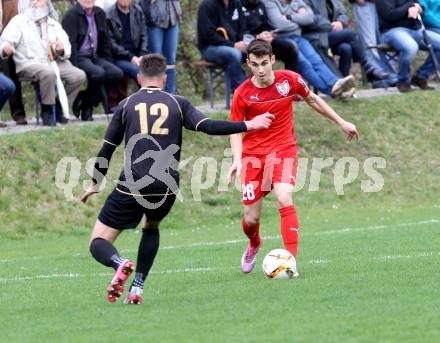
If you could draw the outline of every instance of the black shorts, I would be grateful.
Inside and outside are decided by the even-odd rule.
[[[143,216],[146,215],[147,221],[161,221],[170,211],[176,199],[176,194],[140,196],[142,197],[125,194],[115,189],[108,197],[104,205],[99,214],[98,219],[104,224],[115,229],[122,230],[127,229],[136,228]]]

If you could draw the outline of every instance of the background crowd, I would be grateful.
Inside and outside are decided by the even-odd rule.
[[[424,21],[434,54],[440,61],[440,0],[381,0],[375,1],[351,0],[353,22],[342,0],[204,0],[199,2],[197,17],[197,45],[203,59],[223,66],[230,79],[233,92],[247,77],[242,67],[249,42],[256,38],[270,42],[277,59],[283,62],[286,69],[298,72],[317,90],[333,98],[347,100],[355,94],[354,79],[350,73],[353,63],[359,63],[372,87],[377,88],[395,86],[402,92],[409,92],[415,86],[421,89],[430,89],[428,81],[436,72],[436,62],[431,53],[413,74],[411,68],[419,50],[428,50],[420,21]],[[0,75],[0,109],[9,100],[11,116],[19,126],[27,124],[20,82],[31,81],[38,85],[43,125],[65,124],[68,120],[64,109],[69,106],[73,114],[84,121],[93,120],[93,110],[101,103],[105,112],[110,113],[113,107],[126,96],[129,79],[136,83],[140,57],[149,52],[161,53],[167,60],[167,78],[165,92],[176,93],[176,60],[179,44],[179,32],[182,15],[181,2],[174,0],[78,0],[60,17],[50,0],[1,0],[0,52],[3,71]],[[398,62],[393,65],[380,49],[374,48],[379,44],[387,44],[398,52]]]

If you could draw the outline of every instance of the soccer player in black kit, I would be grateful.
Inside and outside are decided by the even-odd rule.
[[[250,121],[234,122],[209,119],[192,105],[185,97],[165,93],[162,89],[166,81],[166,59],[157,54],[142,56],[138,78],[141,89],[121,102],[115,111],[104,138],[103,146],[98,154],[91,185],[81,198],[81,202],[86,202],[91,195],[99,192],[99,187],[108,169],[108,164],[115,149],[125,139],[125,163],[117,185],[107,199],[99,215],[91,234],[90,249],[92,255],[99,263],[117,270],[107,289],[107,297],[110,302],[116,301],[122,294],[126,281],[135,268],[135,277],[125,300],[125,304],[140,304],[142,300],[143,286],[159,247],[159,223],[169,212],[175,201],[179,183],[178,166],[182,141],[182,128],[214,135],[228,135],[248,131],[268,128],[274,116],[266,112]],[[146,218],[139,246],[136,267],[133,261],[123,258],[112,244],[123,230],[137,227],[144,214]]]

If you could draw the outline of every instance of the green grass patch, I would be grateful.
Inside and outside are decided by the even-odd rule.
[[[357,100],[345,104],[330,102],[338,112],[358,126],[362,138],[357,142],[348,142],[336,127],[300,103],[295,107],[295,123],[302,158],[356,157],[361,163],[371,156],[383,157],[387,162],[387,168],[379,170],[385,181],[383,190],[376,193],[361,192],[361,180],[369,178],[361,168],[358,179],[344,188],[345,195],[335,194],[332,167],[324,169],[319,191],[308,192],[309,171],[305,187],[294,195],[301,222],[301,236],[298,280],[276,281],[265,279],[260,264],[265,253],[282,245],[279,235],[279,218],[272,196],[266,198],[261,231],[266,238],[255,272],[243,276],[238,266],[246,242],[240,226],[242,208],[239,191],[218,192],[220,165],[230,141],[224,137],[210,137],[201,133],[185,132],[182,159],[194,157],[182,173],[182,202],[178,201],[162,225],[160,250],[145,290],[144,305],[130,308],[119,302],[110,305],[105,299],[105,290],[112,271],[97,264],[88,253],[88,237],[99,210],[114,185],[109,181],[103,193],[96,196],[86,205],[66,200],[64,193],[55,186],[55,172],[58,162],[65,156],[76,157],[82,166],[78,185],[73,188],[74,197],[78,197],[89,180],[84,165],[99,150],[106,124],[76,126],[0,137],[0,296],[3,340],[15,342],[111,342],[115,341],[192,342],[272,342],[281,340],[303,342],[419,342],[436,341],[440,335],[438,269],[440,258],[439,156],[437,152],[440,105],[437,92],[419,92],[406,95]],[[195,161],[201,156],[216,158],[218,171],[215,186],[201,192],[201,203],[191,197],[191,176]],[[122,234],[116,245],[125,257],[135,258],[141,231],[133,230]],[[109,179],[116,180],[124,157],[119,147],[111,163]],[[226,118],[228,113],[216,113],[215,118]]]
[[[314,207],[369,207],[381,209],[384,204],[393,204],[397,207],[404,205],[417,205],[421,203],[439,203],[438,196],[440,188],[440,159],[435,148],[440,145],[440,136],[436,134],[440,126],[438,94],[434,92],[420,92],[412,94],[357,100],[346,103],[331,102],[340,114],[358,126],[362,138],[357,142],[348,142],[336,126],[313,112],[302,102],[295,107],[295,123],[299,144],[299,155],[309,161],[305,187],[293,195],[300,211],[305,212]],[[86,161],[95,156],[100,147],[106,124],[99,124],[33,132],[19,135],[7,135],[0,137],[0,202],[0,233],[3,237],[16,238],[37,234],[52,233],[63,234],[68,233],[87,234],[98,212],[119,174],[123,161],[122,148],[118,149],[112,161],[107,184],[103,194],[95,196],[86,207],[76,201],[65,201],[65,193],[55,185],[55,172],[59,161],[65,157],[75,157],[82,167],[78,183],[73,189],[74,196],[79,197],[90,177],[85,172]],[[219,185],[225,181],[219,177],[222,161],[225,157],[225,149],[229,147],[228,137],[216,137],[185,131],[182,159],[192,157],[191,161],[182,171],[181,191],[184,201],[176,203],[171,216],[164,222],[163,228],[197,227],[203,221],[199,219],[209,216],[215,220],[237,221],[241,213],[240,194],[232,186],[228,192],[218,192]],[[344,187],[344,196],[335,193],[333,167],[323,169],[318,192],[308,192],[313,158],[332,158],[336,161],[343,157],[354,157],[359,161],[360,167],[359,175],[354,182]],[[201,202],[193,200],[192,187],[196,187],[196,180],[192,180],[194,162],[202,156],[215,158],[217,166],[217,173],[214,185],[209,189],[201,191]],[[384,190],[374,193],[361,192],[361,181],[370,179],[363,169],[364,160],[373,156],[386,159],[386,169],[378,170],[384,177]],[[215,118],[226,118],[228,113],[216,113]],[[202,181],[206,173],[205,165]]]

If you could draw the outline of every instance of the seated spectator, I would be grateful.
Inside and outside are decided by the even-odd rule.
[[[329,68],[323,61],[319,54],[315,50],[308,40],[301,36],[301,26],[311,25],[313,21],[313,13],[309,7],[301,0],[263,0],[267,13],[270,25],[276,29],[279,37],[287,38],[293,40],[297,45],[299,50],[298,59],[298,71],[310,84],[321,92],[332,97],[346,99],[352,97],[355,91],[354,84],[354,77],[350,75],[344,78],[339,79]]]
[[[378,18],[376,10],[375,0],[349,0],[352,4],[352,11],[357,31],[359,35],[359,39],[366,56],[369,61],[378,66],[388,74],[388,78],[383,80],[373,80],[372,83],[373,88],[386,88],[390,86],[395,86],[398,80],[397,75],[394,69],[390,64],[388,58],[382,53],[376,49],[371,48],[369,47],[377,46],[380,42],[380,36]]]
[[[24,13],[13,17],[2,33],[3,42],[0,48],[3,58],[12,54],[15,62],[17,75],[24,78],[33,78],[38,79],[41,97],[41,115],[44,125],[56,125],[52,120],[52,107],[56,102],[56,75],[49,62],[48,49],[51,49],[56,59],[62,80],[65,81],[65,88],[70,104],[72,104],[79,91],[82,84],[85,80],[85,73],[71,65],[68,59],[70,55],[71,47],[67,35],[58,22],[49,16],[49,9],[48,0],[32,0],[31,7],[27,8]],[[67,119],[63,117],[62,112],[57,112],[57,122],[66,123]]]
[[[245,31],[245,20],[241,8],[237,0],[203,0],[198,10],[197,25],[197,29],[198,47],[204,59],[225,66],[226,72],[231,82],[232,92],[247,78],[241,66],[242,61],[244,61],[247,47],[243,40],[243,35]]]
[[[21,85],[17,77],[15,64],[13,58],[9,58],[2,61],[2,68],[5,75],[13,81],[16,90],[9,98],[10,111],[12,118],[16,123],[18,125],[27,125],[26,115],[23,103],[22,96]],[[30,0],[0,0],[0,18],[3,18],[0,22],[0,33],[13,17],[24,12],[30,5]],[[48,2],[49,8],[49,16],[57,21],[58,21],[58,15],[54,9],[50,1]]]
[[[423,11],[422,7],[417,3],[410,0],[381,0],[376,3],[381,33],[383,42],[392,46],[399,51],[399,60],[398,81],[397,86],[400,92],[407,92],[411,91],[411,84],[422,89],[431,89],[428,85],[428,78],[435,73],[435,67],[431,56],[429,55],[423,64],[417,70],[415,74],[411,78],[411,65],[414,60],[419,49],[428,50],[423,40],[423,35],[418,17]],[[427,31],[438,60],[440,60],[440,34],[432,31]]]
[[[253,36],[252,38],[263,40],[270,43],[272,47],[272,50],[277,59],[283,61],[285,65],[285,69],[297,71],[298,50],[296,45],[292,40],[279,38],[273,31],[273,29],[269,24],[265,7],[259,0],[241,0],[242,9],[246,20],[246,24],[247,32]]]
[[[2,73],[0,73],[0,110],[1,110],[9,98],[15,91],[15,86],[12,80],[11,80],[6,76]],[[6,123],[0,121],[0,128],[2,128],[6,127]]]
[[[158,53],[164,56],[167,60],[167,80],[164,90],[169,93],[176,93],[176,59],[179,35],[179,24],[182,13],[180,0],[140,0],[139,5],[143,8],[146,21],[148,40],[148,50],[152,53]]]
[[[418,0],[423,9],[423,13],[422,18],[424,22],[425,26],[428,30],[433,31],[440,34],[440,0]]]
[[[99,7],[105,11],[103,12],[107,12],[116,2],[116,0],[96,0],[95,5],[95,6]]]
[[[139,66],[140,58],[147,53],[147,36],[145,28],[145,21],[142,9],[131,0],[119,0],[112,6],[111,6],[107,13],[107,19],[111,41],[111,47],[115,65],[123,71],[125,75],[137,82],[137,75],[139,71]]]
[[[123,73],[119,68],[112,63],[111,46],[110,37],[108,31],[105,12],[101,8],[94,6],[96,0],[79,0],[77,4],[73,5],[66,13],[63,20],[63,26],[67,33],[72,46],[72,51],[70,59],[73,64],[84,71],[87,75],[88,83],[87,89],[81,92],[74,105],[74,114],[78,117],[80,116],[83,121],[92,121],[93,108],[102,101],[105,113],[109,113],[106,85],[110,88],[122,79]]]
[[[339,60],[338,71],[344,76],[350,75],[352,61],[360,63],[364,70],[369,81],[386,79],[389,75],[379,67],[375,65],[373,61],[368,60],[354,32],[348,27],[349,19],[346,11],[342,3],[338,0],[305,0],[312,10],[314,15],[314,20],[313,24],[303,27],[302,33],[312,44],[327,64],[332,68],[335,64],[333,59],[329,54],[329,48],[333,55],[339,55]]]

